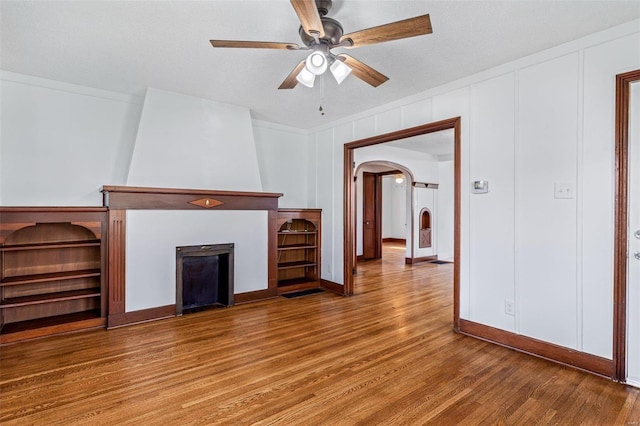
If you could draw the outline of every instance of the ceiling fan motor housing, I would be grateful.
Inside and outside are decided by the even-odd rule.
[[[321,19],[325,35],[320,40],[321,43],[326,44],[331,47],[338,44],[343,34],[343,27],[337,20],[324,16]],[[315,39],[311,35],[307,34],[301,26],[299,32],[302,41],[307,47],[311,47],[316,44]]]

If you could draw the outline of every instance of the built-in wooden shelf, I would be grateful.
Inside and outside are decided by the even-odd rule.
[[[17,307],[47,303],[96,297],[100,297],[101,293],[99,288],[92,288],[86,289],[65,291],[50,293],[16,297],[4,299],[0,304],[0,309],[7,308],[13,308]]]
[[[278,234],[281,235],[314,235],[318,233],[315,231],[279,231]]]
[[[277,255],[278,289],[280,293],[319,287],[320,279],[321,209],[279,209],[277,219]]]
[[[78,241],[58,242],[54,242],[30,244],[19,244],[0,247],[0,252],[20,251],[31,250],[59,249],[68,248],[91,247],[100,247],[102,241],[98,240],[92,240],[88,241]]]
[[[1,334],[7,334],[28,331],[32,331],[36,329],[47,327],[58,327],[66,324],[83,321],[90,320],[100,319],[100,309],[93,309],[74,313],[52,316],[5,324],[1,330]],[[90,322],[95,323],[95,321]]]
[[[0,286],[18,285],[35,283],[68,280],[82,278],[99,277],[101,274],[100,269],[87,269],[89,270],[84,270],[63,272],[49,273],[17,276],[4,278],[0,283]]]
[[[105,268],[106,262],[106,220],[107,212],[106,208],[56,207],[0,207],[0,344],[89,328],[105,326],[107,313]]]
[[[283,269],[281,270],[288,269],[296,268],[309,267],[314,267],[318,264],[312,261],[293,261],[291,262],[286,262],[278,263],[278,269]]]
[[[288,287],[301,285],[308,284],[309,280],[305,277],[301,277],[303,278],[296,278],[284,280],[279,281],[278,283],[279,287]],[[287,288],[287,291],[290,291],[290,288]]]
[[[278,250],[288,250],[307,249],[313,249],[317,248],[317,245],[313,244],[309,244],[304,243],[300,244],[296,244],[284,245],[278,247]]]

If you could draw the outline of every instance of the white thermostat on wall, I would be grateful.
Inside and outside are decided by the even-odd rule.
[[[479,180],[477,181],[473,181],[472,186],[472,193],[477,194],[482,194],[490,192],[489,191],[488,186],[488,181],[483,180]]]

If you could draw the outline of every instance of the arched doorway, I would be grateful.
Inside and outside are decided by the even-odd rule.
[[[404,257],[411,257],[411,250],[413,243],[411,206],[412,202],[411,184],[414,180],[412,171],[404,165],[393,161],[376,160],[360,162],[356,158],[354,175],[355,183],[356,211],[355,240],[357,261],[373,260],[382,258],[382,246],[384,241],[392,240],[397,243],[401,243],[405,252]]]

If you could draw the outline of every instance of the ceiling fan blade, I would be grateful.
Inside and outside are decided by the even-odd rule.
[[[298,83],[296,77],[300,71],[304,68],[306,60],[302,60],[294,69],[285,79],[277,89],[291,89],[295,87]]]
[[[308,50],[308,47],[301,47],[294,43],[263,42],[259,41],[248,41],[226,40],[209,40],[213,47],[224,48],[254,48],[273,49],[296,50]]]
[[[403,20],[350,33],[342,36],[339,42],[350,41],[352,45],[347,44],[342,47],[356,47],[406,38],[433,33],[432,29],[429,14],[419,16]]]
[[[336,57],[345,62],[345,64],[352,69],[352,74],[358,78],[375,87],[377,87],[388,80],[388,77],[382,74],[371,67],[356,59],[346,54],[341,54]]]
[[[324,37],[325,33],[315,0],[290,0],[292,5],[296,12],[304,30],[307,34],[312,35],[317,34],[319,38]]]

